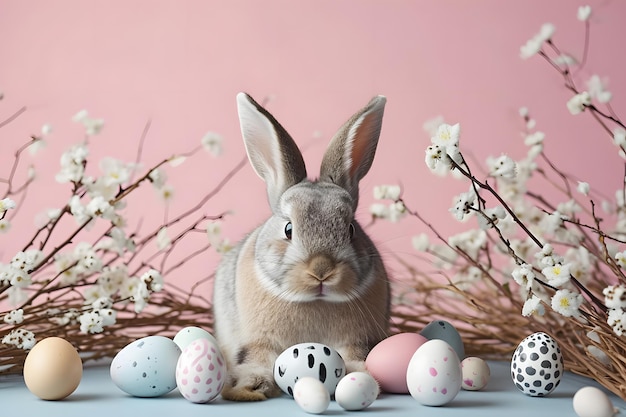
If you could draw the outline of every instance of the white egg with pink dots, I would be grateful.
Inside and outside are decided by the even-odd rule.
[[[350,411],[362,410],[370,406],[377,398],[380,390],[377,381],[369,374],[365,372],[353,372],[348,374],[339,381],[335,393],[335,401],[344,409]]]
[[[453,400],[461,389],[462,381],[462,374],[461,363],[455,351],[447,342],[437,339],[432,339],[420,346],[414,354],[409,363],[406,376],[408,389],[412,397],[422,404],[430,406],[440,406],[448,403]]]
[[[209,340],[205,338],[201,338],[193,341],[183,350],[178,360],[176,370],[176,380],[178,388],[183,397],[194,403],[205,403],[213,400],[219,395],[224,385],[226,377],[226,368],[224,359],[218,347]]]

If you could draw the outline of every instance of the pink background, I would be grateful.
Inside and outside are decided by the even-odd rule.
[[[534,0],[530,1],[375,1],[371,0],[261,1],[0,1],[0,78],[0,121],[25,105],[29,110],[0,131],[0,178],[7,175],[13,151],[49,122],[54,130],[42,155],[23,157],[22,169],[33,163],[40,175],[10,233],[0,236],[0,262],[6,262],[31,234],[33,217],[45,207],[63,205],[69,196],[67,188],[53,183],[61,151],[82,140],[82,128],[69,120],[79,109],[87,109],[92,116],[106,119],[103,132],[92,140],[91,160],[107,156],[133,161],[144,124],[152,122],[142,160],[147,167],[174,153],[193,149],[208,130],[224,136],[224,153],[219,159],[202,152],[179,168],[169,170],[177,194],[169,212],[170,219],[210,190],[244,154],[235,107],[235,93],[245,90],[259,100],[271,97],[268,108],[304,148],[311,175],[316,175],[322,152],[335,130],[375,94],[387,95],[388,101],[378,155],[363,184],[359,217],[367,223],[373,185],[402,183],[406,201],[447,235],[468,227],[456,224],[447,210],[454,196],[467,188],[467,184],[433,176],[422,161],[430,137],[421,129],[424,122],[438,115],[462,125],[462,151],[480,161],[505,153],[517,159],[525,155],[518,109],[526,105],[546,136],[546,152],[563,168],[610,197],[622,184],[623,164],[613,145],[588,114],[570,116],[565,105],[571,94],[563,88],[562,79],[539,56],[523,62],[518,50],[546,21],[556,24],[555,42],[564,50],[580,59],[585,26],[575,18],[579,2]],[[593,73],[609,79],[617,112],[624,107],[624,59],[615,46],[626,39],[626,2],[599,0],[588,2],[593,8],[589,63],[576,79],[580,85]],[[269,212],[262,182],[248,165],[204,210],[208,215],[234,210],[224,223],[224,235],[234,242],[262,221]],[[368,229],[388,259],[392,253],[412,256],[411,237],[427,229],[415,219],[407,219],[396,225],[381,222]],[[137,218],[162,219],[164,205],[149,192],[128,211]],[[169,279],[188,286],[211,270],[218,256],[210,252],[192,271]],[[392,268],[399,278],[403,271]]]

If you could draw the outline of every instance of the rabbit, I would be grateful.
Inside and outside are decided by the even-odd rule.
[[[337,350],[346,363],[347,372],[365,370],[365,359],[370,349],[389,334],[390,298],[389,280],[380,254],[373,243],[355,219],[359,193],[359,182],[369,170],[373,161],[381,129],[386,97],[378,96],[348,120],[333,137],[322,160],[319,180],[309,180],[301,152],[292,138],[271,114],[245,93],[238,93],[237,102],[242,135],[249,161],[257,174],[264,180],[272,215],[223,256],[216,270],[213,300],[214,332],[226,362],[229,376],[222,392],[223,399],[237,401],[258,401],[282,395],[273,377],[273,365],[278,355],[294,344],[309,342],[323,343]]]

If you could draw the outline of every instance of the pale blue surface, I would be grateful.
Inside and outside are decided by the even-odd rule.
[[[32,417],[36,416],[55,417],[99,417],[140,415],[149,417],[242,416],[307,416],[293,400],[285,396],[260,403],[239,403],[227,402],[220,399],[208,404],[193,404],[184,399],[176,390],[163,397],[148,399],[131,397],[119,390],[110,379],[108,366],[86,367],[80,386],[71,396],[62,401],[45,401],[39,399],[29,392],[20,376],[0,376],[0,417]],[[560,385],[548,398],[534,398],[523,395],[514,386],[509,375],[509,364],[505,362],[489,362],[492,378],[485,390],[475,392],[463,391],[448,405],[440,407],[429,407],[421,405],[407,395],[384,395],[373,403],[371,407],[362,412],[364,416],[414,416],[424,417],[467,416],[496,417],[575,416],[572,405],[572,397],[581,386],[596,385],[588,379],[567,373]],[[359,415],[359,412],[346,412],[332,401],[330,407],[323,415]],[[611,394],[614,405],[620,410],[620,415],[626,416],[626,403]]]

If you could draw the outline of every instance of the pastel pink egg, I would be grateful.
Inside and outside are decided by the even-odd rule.
[[[400,333],[389,337],[380,342],[371,350],[366,359],[366,367],[369,372],[376,380],[380,385],[381,390],[390,393],[405,394],[409,393],[406,377],[408,365],[413,355],[419,347],[429,340],[425,337],[416,333]]]

